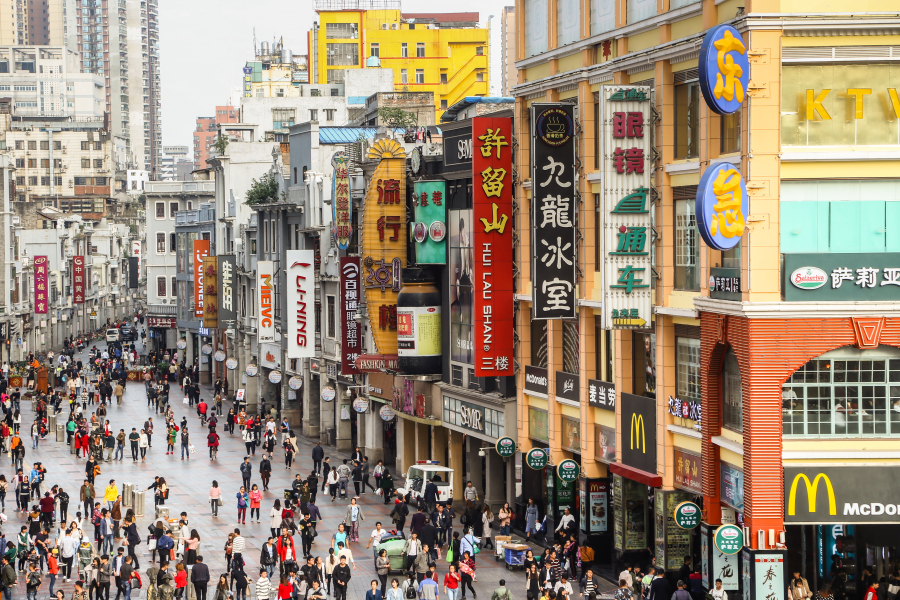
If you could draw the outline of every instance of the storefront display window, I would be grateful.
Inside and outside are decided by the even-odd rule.
[[[595,425],[595,458],[601,462],[612,463],[616,462],[616,434],[615,429],[599,425]]]
[[[444,395],[443,402],[443,422],[449,424],[474,430],[492,438],[498,438],[505,435],[505,412],[484,407],[449,397]]]
[[[795,372],[783,386],[783,431],[785,436],[833,436],[840,437],[885,436],[900,437],[900,349],[881,347],[876,350],[862,351],[851,348],[843,348],[825,354],[807,363]]]
[[[529,407],[528,411],[529,419],[529,437],[540,441],[549,442],[548,413],[546,411]]]
[[[741,374],[735,353],[730,347],[726,354],[722,375],[723,417],[723,426],[738,432],[742,431],[743,422],[742,415],[742,399]]]
[[[656,398],[656,338],[655,333],[640,333],[634,332],[632,344],[634,388],[634,394],[652,398]]]

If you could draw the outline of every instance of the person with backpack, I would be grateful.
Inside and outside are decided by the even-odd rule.
[[[506,586],[506,583],[504,579],[499,579],[499,587],[495,589],[492,595],[491,600],[512,600],[511,594]]]

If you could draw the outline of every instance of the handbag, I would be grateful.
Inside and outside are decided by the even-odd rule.
[[[189,404],[189,400],[188,397],[184,397],[183,402],[183,404]]]
[[[454,555],[453,551],[452,546],[448,549],[446,556],[446,562],[448,563],[452,563],[453,561]]]
[[[222,498],[220,497],[221,498],[217,498],[217,506],[219,506],[220,507],[224,505],[224,502]]]
[[[148,547],[150,550],[154,550],[157,548],[158,540],[155,538],[150,538],[149,542],[148,543]]]

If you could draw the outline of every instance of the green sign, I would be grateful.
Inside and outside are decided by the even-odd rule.
[[[440,181],[415,181],[414,186],[414,198],[415,220],[411,225],[411,235],[414,245],[417,264],[446,264],[446,238],[447,234],[446,215],[446,181]]]
[[[547,453],[541,448],[534,448],[527,452],[525,457],[525,461],[528,467],[537,470],[543,469],[547,465],[548,459]]]
[[[723,554],[731,555],[740,552],[744,544],[744,537],[742,528],[732,524],[727,524],[719,527],[714,534],[714,541],[716,548],[720,550]]]
[[[574,515],[574,510],[576,487],[575,482],[564,481],[557,476],[556,479],[556,498],[557,510],[561,513],[565,508],[569,508]]]
[[[498,439],[495,446],[497,453],[504,458],[513,456],[516,451],[516,442],[510,437],[503,437]]]
[[[674,520],[676,525],[682,529],[692,529],[699,526],[701,518],[701,510],[699,506],[692,502],[682,502],[675,507],[674,514]]]
[[[580,467],[577,462],[571,459],[565,459],[557,465],[557,474],[560,480],[567,482],[573,482],[578,479],[580,471]]]
[[[900,301],[900,253],[873,253],[787,254],[783,254],[783,286],[784,300],[790,302],[841,301]]]

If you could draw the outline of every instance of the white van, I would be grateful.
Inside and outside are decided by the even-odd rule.
[[[397,491],[405,497],[407,502],[423,497],[425,486],[432,478],[440,478],[435,482],[438,492],[437,502],[442,503],[452,502],[453,496],[453,482],[454,472],[450,467],[440,466],[439,461],[417,461],[415,465],[409,467],[402,485],[397,487]]]
[[[119,329],[111,327],[106,330],[105,336],[108,343],[113,342],[119,342],[121,337],[121,333]]]

